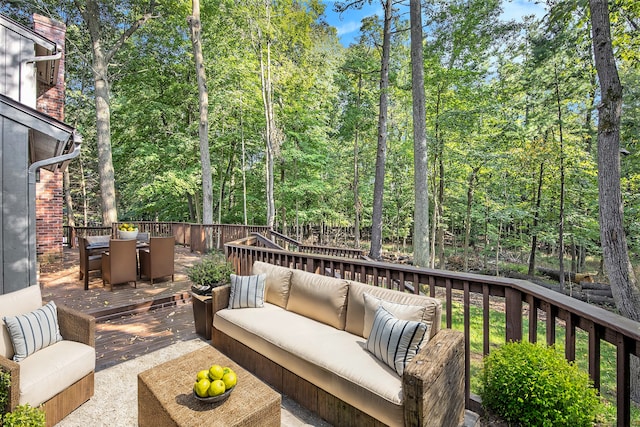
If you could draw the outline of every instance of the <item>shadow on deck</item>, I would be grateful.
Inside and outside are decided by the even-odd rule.
[[[202,255],[190,252],[189,248],[176,246],[175,259],[175,281],[171,282],[170,278],[154,282],[152,286],[148,280],[138,280],[136,288],[131,284],[115,285],[113,292],[103,285],[99,272],[91,272],[89,278],[89,288],[86,292],[79,277],[79,255],[77,249],[64,248],[64,259],[52,268],[46,268],[39,278],[44,301],[52,300],[96,317],[96,372],[178,342],[199,338],[195,331],[190,294],[190,287],[185,270],[200,259]]]

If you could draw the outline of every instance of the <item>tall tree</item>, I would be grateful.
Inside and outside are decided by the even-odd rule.
[[[209,102],[206,75],[202,47],[201,33],[200,4],[199,0],[192,0],[192,14],[188,19],[194,55],[199,95],[199,124],[198,129],[199,135],[200,157],[202,172],[203,214],[203,224],[213,224],[213,195],[211,167],[208,135],[209,131],[208,112],[208,106]]]
[[[392,0],[386,0],[383,5],[384,11],[383,39],[380,78],[380,94],[378,122],[378,136],[375,179],[374,184],[371,241],[369,256],[374,259],[381,259],[382,241],[383,207],[385,170],[387,149],[387,120],[389,81],[389,67],[391,36]]]
[[[94,80],[97,137],[102,213],[103,225],[108,226],[117,220],[117,214],[114,170],[113,166],[111,140],[110,82],[109,69],[109,64],[125,42],[139,28],[152,18],[155,7],[155,0],[149,0],[145,12],[116,37],[112,39],[107,35],[112,32],[104,30],[107,23],[101,20],[104,15],[101,11],[117,7],[112,4],[105,4],[99,5],[96,0],[73,0],[85,23],[91,40],[93,58],[92,69]]]
[[[428,222],[429,212],[428,183],[428,169],[426,134],[426,118],[425,105],[423,47],[422,32],[422,12],[420,0],[410,0],[411,47],[412,87],[414,158],[414,189],[415,197],[413,242],[414,264],[418,266],[427,266],[429,259],[429,226]]]
[[[620,182],[620,124],[622,109],[622,90],[612,46],[608,4],[607,0],[589,0],[591,16],[594,54],[597,72],[601,90],[601,102],[599,107],[598,140],[598,171],[600,234],[605,267],[607,272],[616,304],[622,314],[636,321],[640,321],[640,290],[629,258],[623,219],[623,209]]]

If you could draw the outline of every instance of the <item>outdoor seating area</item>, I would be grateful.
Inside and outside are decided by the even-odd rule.
[[[153,284],[154,280],[161,279],[171,276],[171,281],[174,280],[175,237],[151,237],[149,233],[134,233],[137,237],[114,239],[109,235],[78,237],[79,257],[79,278],[84,280],[84,289],[88,291],[90,272],[98,271],[104,287],[109,284],[110,291],[114,289],[114,285],[133,283],[135,289],[138,281],[144,278]]]

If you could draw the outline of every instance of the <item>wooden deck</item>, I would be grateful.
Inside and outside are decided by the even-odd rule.
[[[138,280],[136,289],[132,284],[115,286],[112,293],[108,287],[103,287],[100,272],[91,272],[89,279],[89,290],[85,291],[82,282],[79,278],[79,255],[77,249],[64,248],[64,260],[58,264],[44,267],[39,279],[44,300],[66,305],[96,317],[96,370],[98,371],[180,341],[201,338],[196,335],[189,292],[190,286],[186,276],[186,268],[201,258],[200,254],[190,252],[189,248],[176,246],[175,266],[176,270],[175,281],[171,282],[170,278],[152,284],[147,280]]]

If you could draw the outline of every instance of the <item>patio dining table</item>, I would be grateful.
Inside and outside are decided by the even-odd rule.
[[[88,263],[89,256],[100,254],[109,250],[109,241],[100,241],[94,243],[88,244],[85,251],[86,263]],[[149,247],[149,243],[147,241],[137,240],[136,243],[136,250],[144,249]],[[85,281],[85,290],[88,290],[88,282]],[[136,260],[136,266],[138,264]]]

